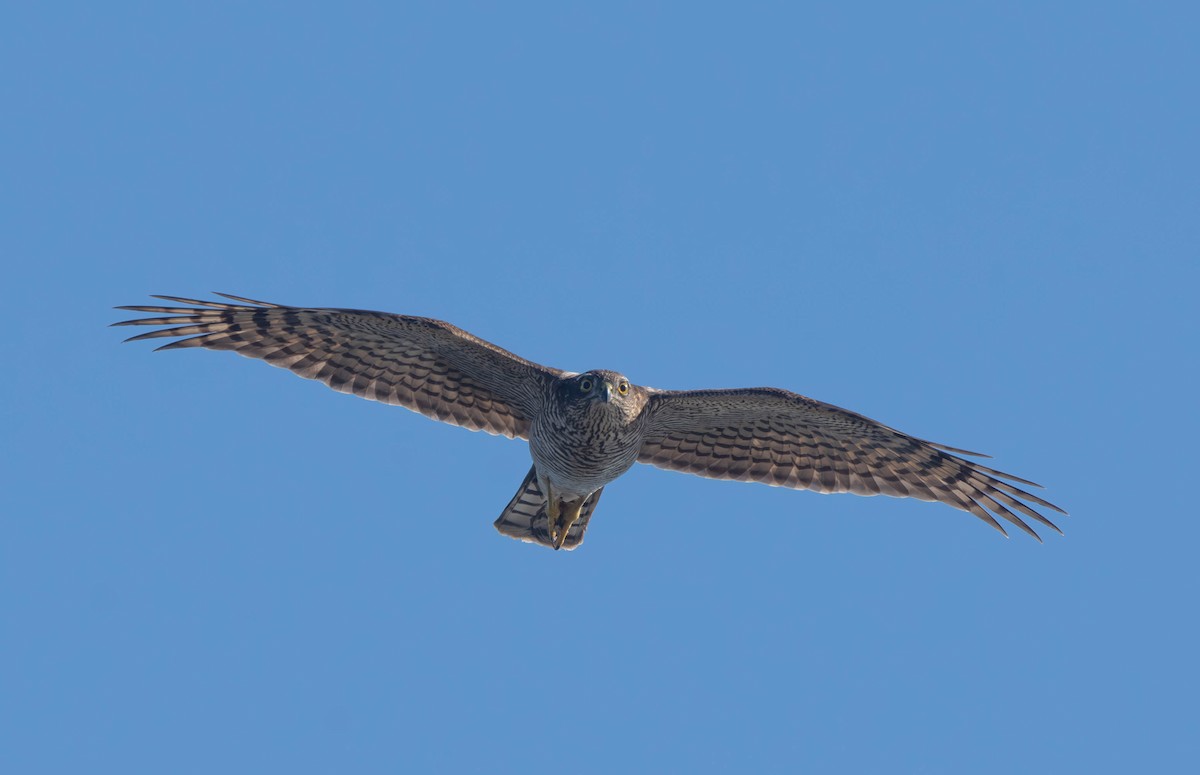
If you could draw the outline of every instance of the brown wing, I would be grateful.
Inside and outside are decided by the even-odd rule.
[[[186,337],[157,349],[196,347],[233,351],[289,370],[305,378],[319,380],[335,390],[386,403],[403,406],[437,420],[508,437],[527,437],[529,424],[562,372],[530,362],[442,321],[363,310],[291,307],[219,294],[242,304],[203,301],[167,296],[154,297],[193,307],[125,306],[117,309],[165,315],[120,322],[113,325],[173,326],[132,337],[128,341],[161,337]]]
[[[1037,488],[1038,484],[982,466],[958,456],[978,454],[914,438],[856,413],[773,387],[737,390],[651,391],[646,413],[645,442],[638,462],[712,478],[752,481],[825,493],[848,492],[864,495],[881,494],[941,502],[971,513],[1008,535],[992,513],[1039,537],[1014,511],[1062,533],[1055,525],[1021,499],[1064,514],[1062,509],[1011,484],[1007,479]]]

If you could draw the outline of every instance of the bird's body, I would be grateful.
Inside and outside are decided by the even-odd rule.
[[[580,379],[564,378],[555,388],[562,398],[548,402],[546,411],[535,417],[531,425],[530,450],[534,463],[543,478],[565,497],[585,497],[606,485],[628,470],[636,462],[642,446],[641,426],[644,421],[644,400],[622,401],[617,393],[619,384],[629,385],[628,381],[616,372],[597,370],[582,376],[586,384],[596,385],[587,394],[579,390]]]
[[[530,430],[530,449],[540,489],[547,499],[551,537],[560,549],[570,528],[578,519],[583,503],[629,469],[637,460],[643,445],[645,393],[632,386],[624,376],[612,371],[598,370],[561,379],[554,386],[554,396],[533,420]],[[567,516],[559,530],[559,511],[564,509]]]
[[[535,364],[441,321],[362,310],[288,307],[229,296],[236,304],[161,297],[190,307],[133,306],[120,308],[166,316],[125,321],[116,325],[172,325],[131,338],[184,337],[160,349],[195,347],[233,350],[372,400],[401,405],[430,417],[474,430],[529,439],[533,466],[495,525],[505,535],[558,548],[578,547],[603,489],[638,462],[705,476],[827,492],[892,495],[938,501],[969,512],[1004,532],[993,514],[1038,537],[1019,514],[1058,530],[1027,502],[1061,512],[1058,507],[1010,483],[1035,484],[960,458],[975,454],[912,437],[850,411],[779,389],[664,391],[634,385],[618,371],[598,370],[576,374]]]

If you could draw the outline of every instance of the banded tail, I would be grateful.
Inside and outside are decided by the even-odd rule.
[[[501,534],[526,542],[531,542],[554,548],[554,543],[550,536],[546,500],[538,484],[535,466],[531,468],[525,479],[494,525]],[[589,520],[602,492],[602,488],[589,496],[582,506],[578,520],[568,530],[562,548],[572,550],[581,544]]]

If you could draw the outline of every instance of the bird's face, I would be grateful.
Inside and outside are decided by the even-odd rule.
[[[641,402],[638,398],[639,392],[624,375],[613,371],[603,370],[594,370],[566,379],[563,386],[570,402],[587,407],[589,411],[616,411],[631,415],[641,409]]]
[[[605,371],[592,371],[574,377],[574,386],[579,397],[584,400],[608,404],[629,394],[630,384],[624,376],[615,372]]]

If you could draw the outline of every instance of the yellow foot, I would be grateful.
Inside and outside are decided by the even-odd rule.
[[[558,524],[561,512],[559,499],[555,496],[548,480],[539,476],[538,484],[547,504],[548,532],[550,541],[556,550],[562,545],[558,540]]]
[[[572,502],[562,502],[562,508],[561,521],[557,527],[558,532],[556,537],[554,529],[551,530],[551,536],[556,550],[561,548],[571,528],[579,519],[582,507],[587,498],[581,498]]]

